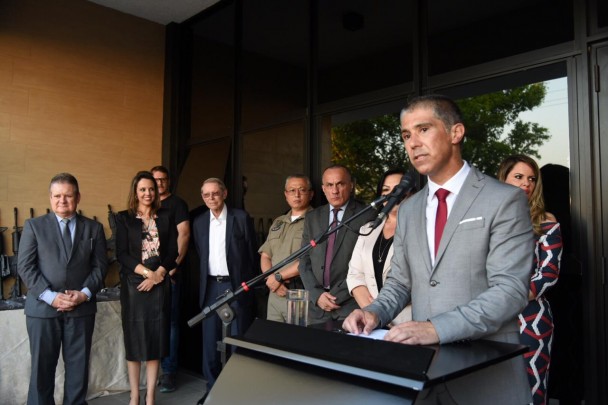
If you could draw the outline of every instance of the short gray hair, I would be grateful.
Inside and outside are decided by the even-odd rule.
[[[290,175],[286,178],[285,183],[285,187],[287,186],[287,182],[292,179],[302,179],[306,181],[307,187],[309,191],[312,190],[312,184],[308,176],[301,174],[296,174]]]
[[[49,186],[49,193],[53,184],[60,183],[65,183],[69,184],[73,186],[77,195],[79,194],[79,187],[77,179],[72,174],[65,172],[61,172],[63,173],[56,174],[51,180]]]

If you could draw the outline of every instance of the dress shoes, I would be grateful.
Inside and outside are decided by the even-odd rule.
[[[173,374],[163,374],[160,379],[159,381],[160,385],[160,392],[163,393],[169,393],[175,391],[176,389],[175,375]]]

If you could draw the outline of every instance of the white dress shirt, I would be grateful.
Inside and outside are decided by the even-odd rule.
[[[426,218],[426,222],[427,226],[426,230],[429,249],[432,264],[434,267],[435,261],[435,244],[434,240],[435,230],[436,213],[438,204],[438,200],[435,193],[440,187],[449,191],[451,193],[447,196],[446,201],[448,212],[448,219],[459,192],[470,171],[470,166],[465,160],[462,168],[451,178],[441,186],[433,182],[432,182],[429,177],[428,184],[429,193],[427,197]]]
[[[345,212],[345,210],[349,202],[348,200],[347,203],[340,207],[338,212],[337,214],[337,218],[339,223],[341,222]],[[329,204],[329,216],[328,223],[330,226],[333,221],[333,208],[337,208]]]
[[[216,218],[212,212],[210,212],[209,234],[209,275],[214,276],[229,276],[226,255],[226,231],[227,209],[225,204],[218,218]]]

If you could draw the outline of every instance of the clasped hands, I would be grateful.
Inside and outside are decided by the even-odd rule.
[[[289,284],[289,280],[283,280],[283,282],[278,282],[272,275],[266,278],[266,284],[269,289],[271,292],[276,294],[281,297],[285,297],[287,294],[288,289],[285,284]]]
[[[394,326],[384,335],[384,340],[399,343],[414,345],[426,345],[439,343],[439,338],[433,324],[429,321],[422,322],[416,321],[407,321]],[[342,327],[346,331],[356,335],[362,333],[367,335],[379,325],[379,318],[375,313],[358,309],[350,314],[344,321]]]
[[[156,285],[162,282],[167,274],[164,268],[160,267],[155,271],[147,269],[147,277],[137,286],[137,290],[141,292],[147,292],[151,290]]]
[[[337,297],[332,295],[328,292],[323,292],[319,297],[317,301],[317,306],[321,309],[328,312],[338,309],[342,307],[336,303]]]
[[[63,293],[59,292],[53,301],[52,306],[57,309],[58,312],[68,312],[73,310],[79,305],[84,302],[88,300],[88,296],[84,293],[80,291],[72,290],[67,290]]]

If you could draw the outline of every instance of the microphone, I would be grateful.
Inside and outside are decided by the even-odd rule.
[[[386,204],[378,214],[376,219],[373,224],[372,229],[377,228],[382,222],[386,216],[390,213],[392,209],[404,199],[407,193],[413,189],[416,185],[414,174],[410,170],[404,174],[400,182],[393,190],[389,195]]]

